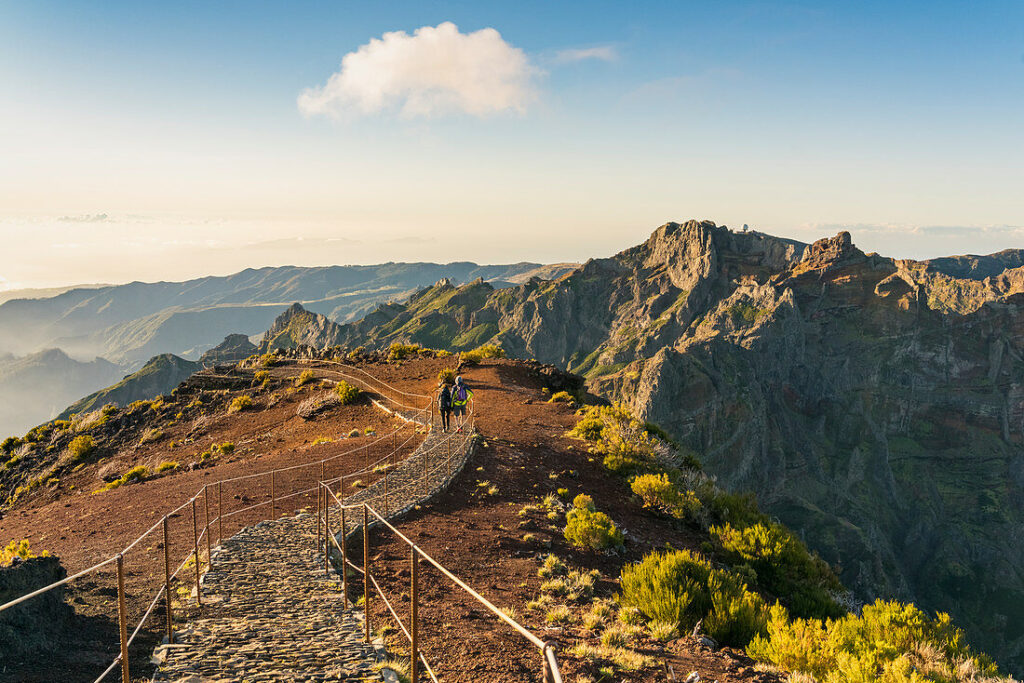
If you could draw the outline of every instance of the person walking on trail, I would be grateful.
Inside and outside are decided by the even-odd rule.
[[[441,382],[440,389],[438,396],[438,404],[442,422],[442,432],[448,432],[450,425],[450,420],[453,407],[453,391],[451,386],[446,382]]]
[[[453,413],[457,420],[457,432],[461,432],[465,424],[467,417],[467,405],[473,396],[473,393],[463,381],[462,377],[458,376],[452,389],[453,399],[452,398]]]

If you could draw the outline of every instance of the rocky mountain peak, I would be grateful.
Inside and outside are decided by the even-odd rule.
[[[823,238],[816,241],[806,249],[802,260],[806,263],[817,264],[824,264],[854,257],[864,257],[863,252],[853,245],[852,238],[849,232],[841,231],[836,236],[829,238]]]

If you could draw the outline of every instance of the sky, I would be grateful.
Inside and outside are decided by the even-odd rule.
[[[808,241],[849,229],[859,247],[904,259],[1024,247],[1024,2],[881,2],[747,3],[725,2],[321,2],[0,2],[0,256],[0,289],[94,282],[177,280],[268,265],[321,265],[394,261],[563,262],[610,255],[642,241],[664,222],[700,218]]]

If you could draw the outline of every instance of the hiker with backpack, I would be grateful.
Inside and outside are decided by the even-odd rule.
[[[473,398],[473,393],[463,381],[462,377],[458,376],[452,389],[452,395],[453,414],[457,419],[458,423],[456,431],[461,432],[465,424],[467,416],[467,404]]]
[[[446,382],[441,382],[440,389],[438,396],[438,405],[442,423],[442,431],[447,432],[450,427],[450,419],[453,408],[453,388]]]

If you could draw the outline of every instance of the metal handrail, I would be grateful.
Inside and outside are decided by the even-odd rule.
[[[324,489],[325,509],[317,509],[318,523],[322,519],[325,524],[326,536],[341,555],[343,591],[347,594],[347,568],[351,567],[363,575],[365,588],[364,605],[368,619],[369,599],[368,586],[372,583],[393,618],[412,645],[411,666],[414,682],[416,678],[416,665],[421,659],[432,680],[438,680],[422,652],[417,648],[416,595],[416,563],[422,558],[535,646],[540,649],[544,668],[544,680],[548,683],[559,683],[563,681],[555,652],[555,645],[550,641],[544,641],[509,616],[423,550],[392,524],[368,502],[357,504],[345,504],[329,486],[338,479],[319,482]],[[326,505],[328,494],[339,510],[363,510],[366,520],[371,513],[375,519],[410,547],[412,553],[413,599],[413,613],[412,634],[404,624],[378,582],[366,568],[360,568],[350,561],[345,550],[330,531],[330,507]],[[436,465],[429,473],[425,472],[424,477],[451,464],[447,461]],[[364,547],[368,549],[368,528],[363,527]],[[467,446],[474,430],[472,426],[466,436]],[[442,445],[438,443],[422,453],[424,455]],[[343,527],[340,533],[344,535],[349,531]],[[445,442],[454,437],[454,433],[445,438]],[[367,549],[364,562],[368,561],[369,555]],[[417,483],[413,481],[406,486]]]
[[[119,564],[119,603],[123,603],[123,579],[120,568],[122,558],[171,517],[191,505],[195,514],[194,504],[210,487],[252,478],[265,476],[323,464],[368,448],[397,436],[406,425],[403,425],[382,435],[370,442],[320,460],[217,481],[206,484],[201,490],[170,512],[130,543],[119,553],[65,578],[0,605],[1,612],[98,570],[115,562]],[[122,628],[122,654],[135,639],[162,596],[169,600],[169,581],[175,579],[191,560],[195,559],[197,567],[196,578],[197,600],[200,592],[198,567],[201,561],[198,542],[209,535],[211,526],[228,517],[266,505],[274,505],[277,501],[318,490],[321,485],[319,481],[316,486],[287,494],[278,498],[272,494],[272,500],[258,503],[224,514],[220,510],[215,518],[207,519],[200,534],[196,525],[197,517],[193,518],[194,533],[193,547],[173,573],[168,572],[166,583],[158,589],[154,598],[133,631],[130,638]],[[429,415],[432,422],[432,398],[399,390],[358,368],[355,368],[371,379],[397,393],[431,400],[428,406],[420,408],[404,404],[380,392],[386,401],[415,411],[411,419],[400,415],[404,419],[430,428],[432,423],[415,420]],[[123,681],[129,681],[128,663],[120,653],[110,665],[95,681],[101,681],[121,663]],[[400,446],[396,446],[383,460],[393,456],[406,446],[413,437],[409,437]],[[359,384],[368,385],[367,381],[335,370],[323,369],[327,371],[345,375]],[[168,631],[169,640],[173,640],[173,632]],[[370,391],[379,392],[374,386]]]

